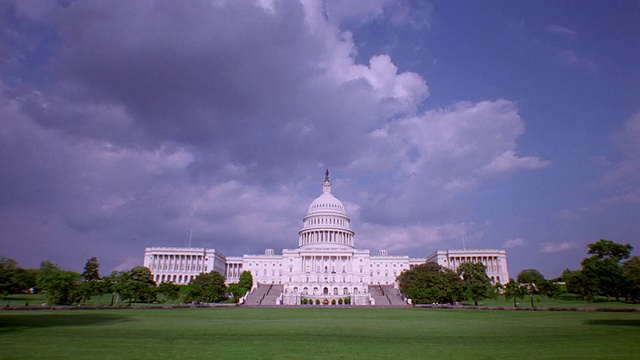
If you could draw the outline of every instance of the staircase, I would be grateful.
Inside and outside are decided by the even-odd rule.
[[[391,285],[368,285],[370,295],[373,297],[376,306],[407,306],[407,305],[399,291]]]
[[[276,300],[284,290],[284,286],[280,284],[258,284],[257,288],[253,292],[249,294],[244,304],[248,306],[272,306],[276,305]]]

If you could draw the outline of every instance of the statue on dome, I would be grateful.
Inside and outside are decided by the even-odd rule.
[[[329,171],[327,168],[325,174],[325,180],[323,181],[329,181]]]

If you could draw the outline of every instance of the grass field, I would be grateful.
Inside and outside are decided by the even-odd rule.
[[[640,347],[640,313],[479,311],[467,310],[408,309],[252,308],[234,307],[230,308],[103,310],[66,310],[0,311],[0,359],[186,359],[190,358],[251,359],[279,358],[283,359],[368,358],[402,359],[413,358],[447,359],[452,358],[496,359],[506,358],[613,359],[638,359]]]
[[[629,302],[619,301],[607,301],[606,297],[602,296],[597,296],[593,301],[587,301],[580,299],[578,295],[565,293],[553,299],[543,298],[538,295],[534,295],[534,305],[537,307],[574,307],[579,308],[590,307],[640,307],[640,305]],[[0,306],[37,306],[46,303],[46,297],[42,294],[14,294],[5,297],[0,300]],[[502,295],[497,299],[488,298],[480,301],[478,305],[489,306],[511,307],[514,304],[512,299],[506,300]],[[162,295],[158,295],[158,303],[175,305],[184,303],[184,296],[181,296],[177,299],[173,301],[167,301]],[[104,306],[113,304],[113,294],[106,294],[100,300],[100,305]],[[529,307],[531,303],[529,296],[522,299],[518,299],[519,306],[524,307]],[[85,304],[93,307],[98,305],[98,297],[94,297]],[[473,305],[472,301],[463,302],[464,305]],[[146,303],[132,304],[135,306],[146,306]],[[128,303],[120,301],[117,305],[125,305]]]

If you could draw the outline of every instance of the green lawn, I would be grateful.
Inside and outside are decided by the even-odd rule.
[[[553,299],[545,298],[538,295],[534,295],[534,305],[537,307],[575,307],[579,308],[590,307],[640,307],[640,305],[628,302],[620,301],[607,301],[606,297],[598,296],[592,301],[586,301],[579,298],[578,295],[565,293]],[[46,303],[46,297],[42,294],[13,294],[0,299],[0,306],[38,306]],[[486,299],[479,301],[479,305],[488,306],[513,307],[513,299],[505,300],[502,296],[497,299]],[[103,306],[112,305],[112,294],[108,294],[103,296],[99,299],[95,296],[85,304],[89,306],[96,306],[99,304]],[[184,295],[173,301],[168,301],[159,293],[156,304],[176,305],[184,303]],[[530,307],[531,302],[528,296],[523,299],[518,299],[518,306],[523,307]],[[463,305],[473,305],[473,301],[465,301]],[[129,303],[120,301],[117,305],[126,305]],[[134,304],[134,306],[146,306],[146,303]]]
[[[0,301],[0,306],[38,306],[46,303],[46,296],[43,294],[12,294],[4,297]],[[112,305],[116,298],[116,296],[112,294],[107,294],[99,298],[95,296],[81,305],[94,306],[103,306]],[[163,295],[158,295],[156,304],[162,304],[173,305],[182,304],[184,301],[184,296],[182,295],[174,301],[167,301]],[[116,305],[128,305],[127,301],[119,301]],[[138,304],[134,303],[133,306],[143,306],[148,305],[145,303],[140,303]]]
[[[0,358],[5,359],[79,359],[151,359],[220,358],[224,359],[273,358],[298,359],[351,358],[375,358],[396,359],[419,358],[447,359],[452,358],[496,359],[501,358],[576,358],[629,359],[638,357],[640,334],[640,313],[487,311],[427,309],[323,308],[251,308],[236,307],[199,309],[60,310],[0,311]]]
[[[613,298],[609,302],[605,296],[596,296],[592,301],[587,301],[580,299],[578,295],[565,293],[551,299],[542,297],[538,295],[533,295],[534,306],[539,307],[571,307],[582,308],[587,307],[591,308],[596,307],[639,307],[639,305],[631,302],[617,301]],[[513,307],[513,299],[506,300],[501,295],[497,300],[491,299],[485,299],[479,302],[479,305],[490,306]],[[517,300],[520,307],[531,307],[531,302],[530,297],[526,296],[525,298]],[[466,305],[473,305],[473,302],[466,302],[462,303]]]

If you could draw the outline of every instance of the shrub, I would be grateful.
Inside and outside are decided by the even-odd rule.
[[[352,300],[348,297],[344,299],[344,303],[347,305],[349,305],[351,301]]]
[[[343,304],[343,299],[341,298],[338,299],[338,304],[341,305]]]
[[[309,302],[308,301],[306,298],[303,298],[301,301],[302,304],[305,305]]]
[[[315,300],[316,305],[320,305],[320,300],[318,299]]]
[[[331,302],[332,305],[336,305],[336,300],[334,299],[332,299]]]

